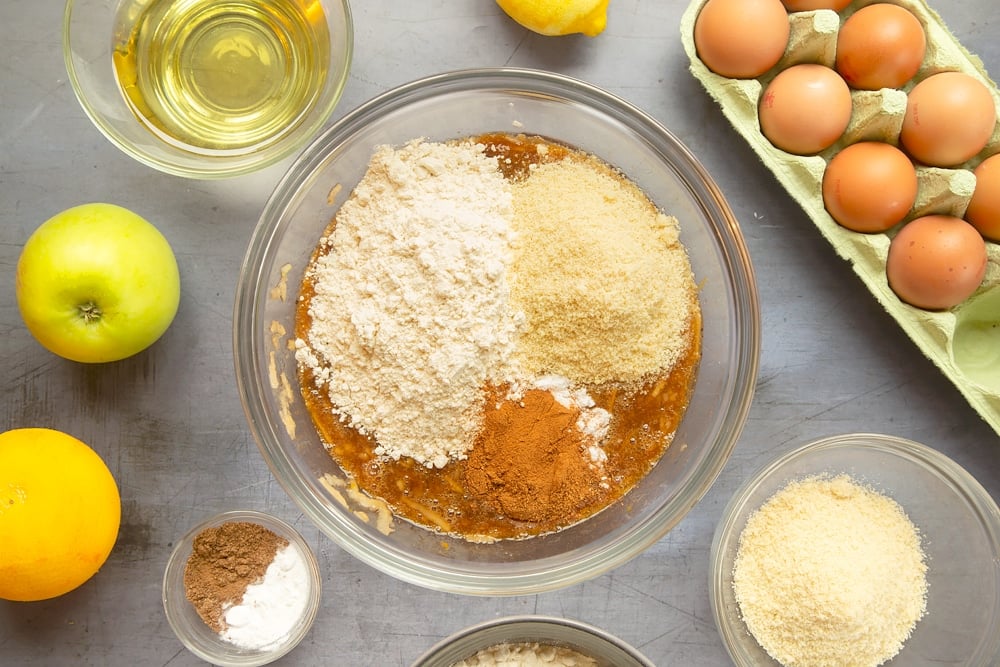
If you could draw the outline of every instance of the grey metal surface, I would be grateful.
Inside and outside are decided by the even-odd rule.
[[[585,79],[633,101],[678,133],[716,178],[741,223],[759,280],[764,331],[760,374],[753,408],[739,444],[713,487],[677,528],[641,556],[609,574],[555,593],[511,598],[467,598],[422,590],[384,576],[347,555],[303,518],[270,474],[250,436],[233,380],[231,325],[235,281],[249,234],[268,194],[288,163],[255,175],[222,182],[198,182],[167,176],[133,162],[104,139],[84,115],[67,81],[61,53],[62,1],[3,2],[0,9],[0,427],[46,426],[66,430],[94,446],[108,462],[122,489],[123,521],[119,541],[106,565],[89,583],[64,597],[41,603],[0,603],[0,665],[199,665],[171,633],[160,605],[160,584],[166,559],[175,541],[196,522],[217,511],[241,507],[269,511],[296,525],[318,553],[324,578],[324,602],[313,632],[281,665],[407,665],[440,638],[473,623],[508,614],[545,613],[595,624],[635,645],[658,665],[715,666],[729,663],[711,618],[707,585],[709,548],[715,524],[735,487],[765,460],[809,439],[852,430],[890,433],[930,444],[955,459],[1000,499],[1000,440],[888,316],[726,121],[687,69],[677,30],[686,3],[679,0],[611,0],[607,30],[599,37],[542,38],[516,26],[489,0],[355,1],[356,53],[350,81],[335,117],[397,84],[436,72],[473,66],[525,66],[553,70]],[[20,321],[14,297],[14,268],[23,242],[37,225],[66,206],[104,200],[131,208],[155,221],[175,248],[182,273],[183,302],[166,337],[140,356],[107,366],[85,366],[58,359],[38,346]],[[995,78],[1000,72],[1000,13],[994,0],[935,1],[934,5],[964,45],[981,57]]]

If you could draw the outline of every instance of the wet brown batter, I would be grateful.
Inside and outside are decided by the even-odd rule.
[[[467,537],[503,539],[527,537],[557,530],[581,521],[623,497],[656,463],[668,448],[689,400],[700,356],[701,327],[700,314],[695,307],[688,335],[689,347],[670,371],[637,388],[611,385],[586,387],[597,405],[611,413],[612,419],[603,447],[608,457],[605,466],[610,483],[590,496],[588,504],[579,508],[570,516],[561,516],[538,522],[519,521],[497,514],[496,510],[467,492],[465,480],[467,461],[453,461],[441,469],[428,468],[405,456],[397,461],[375,457],[373,440],[344,425],[334,413],[325,392],[317,390],[310,370],[300,364],[300,380],[304,401],[322,440],[328,445],[330,454],[367,494],[383,499],[398,517],[445,533]],[[503,174],[511,180],[528,176],[531,165],[543,161],[566,159],[574,154],[567,148],[539,138],[490,133],[477,138],[489,155],[496,156]],[[301,287],[296,314],[296,336],[304,340],[311,323],[308,310],[314,287],[307,279]],[[497,388],[483,387],[484,392],[493,392]]]

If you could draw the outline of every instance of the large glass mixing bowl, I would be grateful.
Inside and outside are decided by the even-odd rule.
[[[697,503],[716,478],[737,441],[749,409],[758,368],[760,328],[757,293],[751,263],[738,224],[717,186],[689,150],[663,125],[625,101],[584,82],[551,73],[516,69],[487,69],[445,73],[404,85],[369,101],[330,127],[302,153],[274,190],[253,233],[240,275],[235,304],[234,343],[238,384],[251,430],[272,472],[305,514],[339,545],[363,561],[402,580],[434,589],[467,594],[524,594],[559,588],[597,575],[628,561],[665,535]],[[444,140],[497,131],[541,135],[598,155],[637,183],[658,207],[677,217],[695,274],[703,317],[703,356],[691,402],[671,446],[650,473],[620,501],[587,520],[559,532],[524,540],[474,543],[440,534],[378,513],[364,496],[353,491],[343,471],[326,453],[300,397],[291,342],[297,289],[312,251],[335,212],[330,190],[338,186],[347,194],[360,179],[377,144],[399,145],[417,137]]]

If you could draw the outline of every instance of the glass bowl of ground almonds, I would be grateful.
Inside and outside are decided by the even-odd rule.
[[[986,490],[964,469],[929,446],[887,435],[860,433],[826,437],[795,449],[770,462],[744,484],[729,503],[716,530],[711,553],[711,598],[716,624],[734,662],[741,667],[775,665],[802,667],[828,665],[871,667],[889,662],[893,665],[1000,665],[1000,511]]]
[[[306,514],[341,547],[372,566],[413,584],[450,592],[490,595],[548,591],[600,574],[638,554],[676,525],[712,484],[736,442],[747,414],[757,372],[760,329],[756,285],[740,229],[722,195],[694,156],[661,124],[624,101],[581,81],[534,70],[490,69],[445,73],[401,86],[363,105],[334,124],[299,157],[270,197],[250,241],[237,289],[234,327],[237,380],[251,429],[274,475]]]

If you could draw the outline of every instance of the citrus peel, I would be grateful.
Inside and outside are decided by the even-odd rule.
[[[506,14],[520,25],[536,33],[549,36],[557,36],[578,33],[593,37],[599,34],[605,29],[607,21],[607,8],[609,0],[497,0],[497,3]]]
[[[56,597],[75,589],[93,576],[108,558],[118,536],[121,514],[120,498],[116,482],[100,456],[86,444],[67,434],[44,428],[22,428],[0,433],[0,598],[15,601],[35,601]]]

